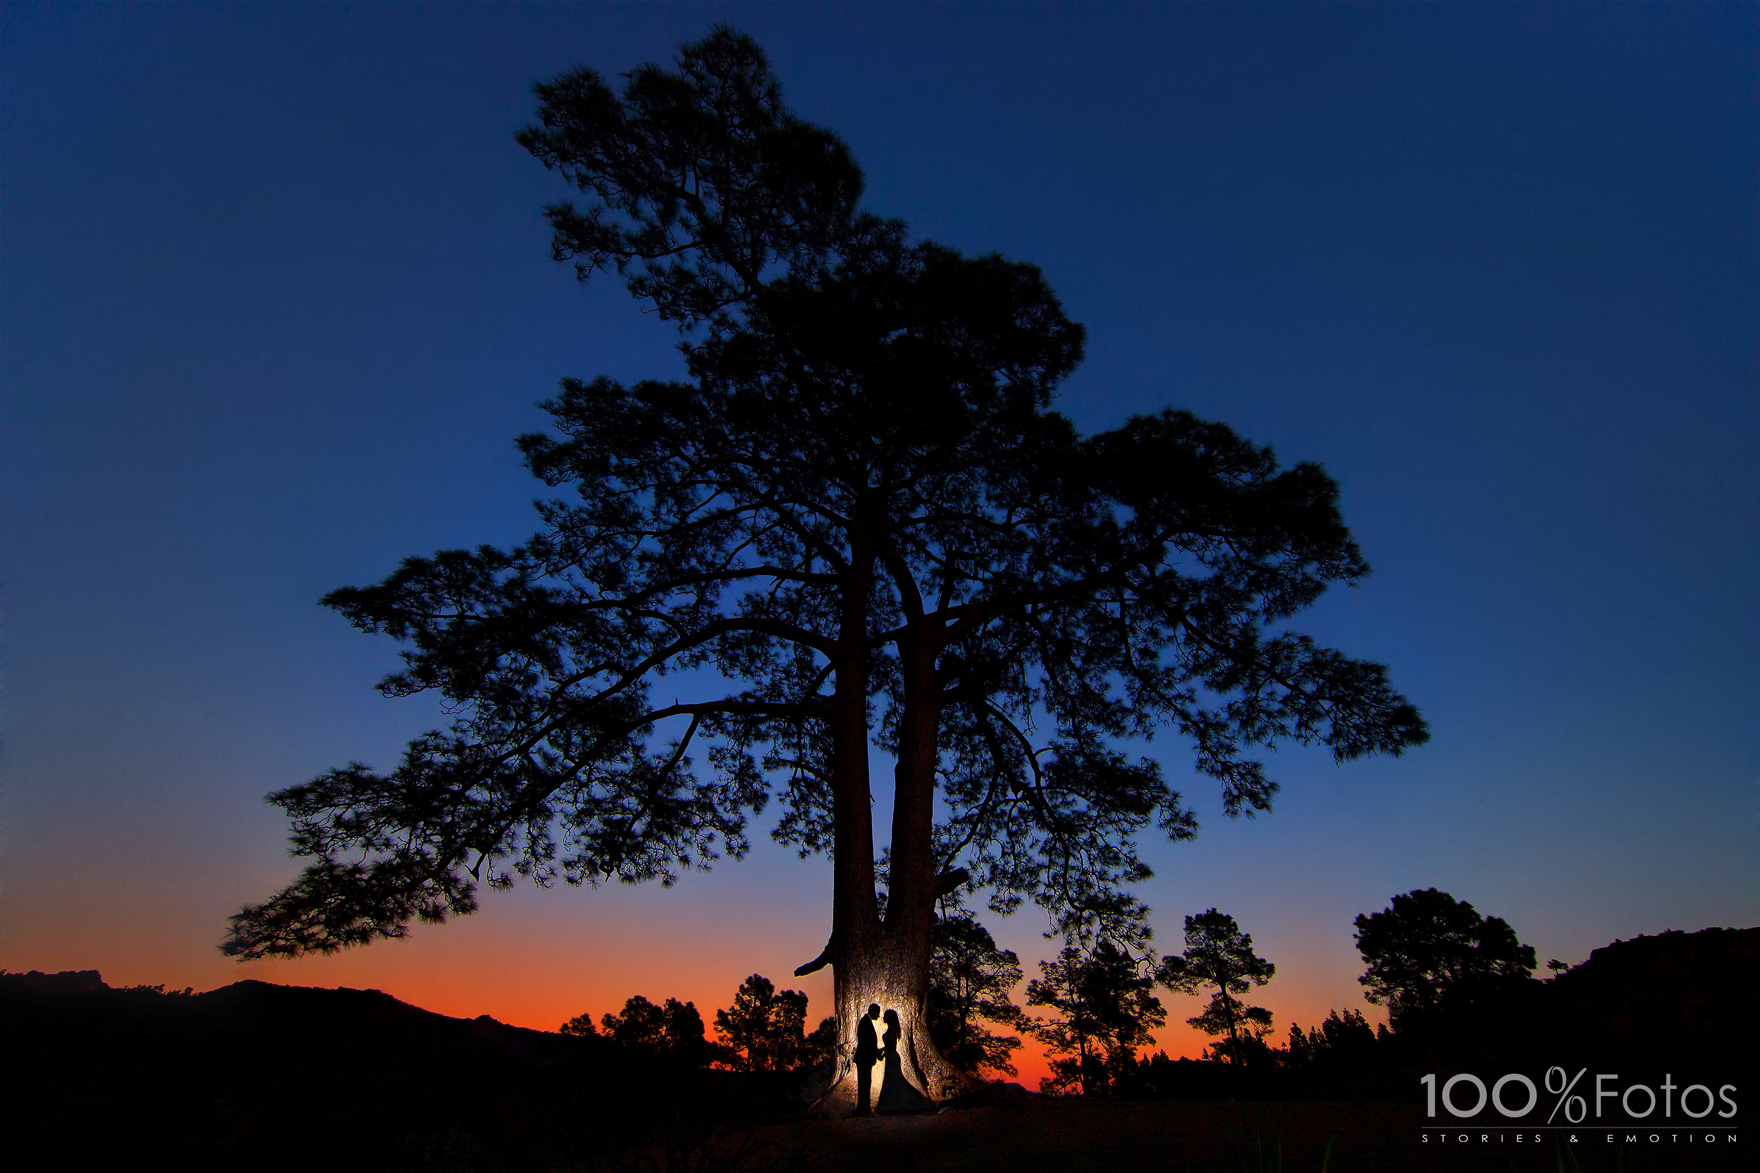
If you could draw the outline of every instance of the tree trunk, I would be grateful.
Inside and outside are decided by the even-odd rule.
[[[833,1078],[814,1108],[820,1115],[845,1116],[857,1107],[856,1027],[872,1003],[899,1014],[902,1032],[899,1047],[902,1074],[921,1092],[936,1100],[963,1090],[971,1081],[943,1058],[929,1035],[926,1012],[934,903],[942,893],[933,848],[933,801],[940,715],[940,686],[934,671],[934,655],[926,642],[903,648],[905,692],[895,784],[887,915],[883,921],[878,913],[868,761],[867,668],[864,652],[866,583],[873,564],[873,555],[859,539],[852,553],[852,582],[844,591],[845,658],[837,664],[831,720],[833,732],[834,886],[832,934],[822,961],[834,966],[834,1000],[839,1042]],[[875,1063],[871,1093],[876,1101],[881,1090],[882,1065]],[[818,961],[796,973],[818,968]]]
[[[839,1043],[833,1078],[814,1108],[818,1114],[837,1117],[849,1114],[857,1107],[856,1027],[872,1003],[898,1012],[903,1033],[899,1045],[902,1073],[917,1089],[935,1100],[947,1098],[970,1086],[971,1080],[945,1060],[929,1035],[927,1017],[933,897],[922,910],[909,908],[894,891],[884,921],[878,915],[870,848],[865,889],[857,889],[851,876],[847,899],[834,900],[833,929],[825,957],[834,968],[834,1003]],[[834,869],[841,873],[845,861],[843,828],[840,824]],[[870,1107],[879,1097],[883,1067],[874,1065]],[[859,846],[853,844],[849,856],[860,855]],[[867,814],[863,787],[863,814]]]
[[[835,1006],[839,1032],[838,1058],[832,1080],[816,1107],[817,1113],[835,1117],[850,1114],[857,1106],[858,1075],[855,1068],[856,1026],[872,1003],[898,1012],[903,1033],[899,1046],[901,1072],[916,1089],[937,1100],[959,1093],[970,1080],[944,1059],[929,1036],[925,1010],[928,982],[927,939],[918,944],[889,935],[882,926],[870,941],[843,953],[834,966]],[[883,1067],[878,1059],[873,1066],[870,1107],[877,1102],[882,1086]],[[875,1023],[877,1032],[884,1030],[884,1023]]]

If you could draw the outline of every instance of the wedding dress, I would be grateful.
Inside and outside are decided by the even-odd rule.
[[[934,1102],[908,1082],[903,1072],[899,1049],[901,1030],[895,1012],[888,1011],[887,1016],[887,1027],[882,1040],[884,1063],[884,1071],[881,1089],[875,1109],[879,1114],[898,1114],[931,1111],[935,1108]]]

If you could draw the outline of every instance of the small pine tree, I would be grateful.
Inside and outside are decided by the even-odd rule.
[[[716,1012],[716,1029],[728,1051],[726,1060],[733,1069],[741,1071],[785,1071],[800,1066],[808,1057],[805,1023],[808,1000],[806,993],[790,990],[776,991],[772,981],[754,973],[744,981],[736,992],[733,1007]]]
[[[641,995],[633,995],[626,1000],[621,1014],[605,1013],[600,1020],[601,1033],[617,1043],[655,1052],[663,1050],[666,1022],[664,1009]]]
[[[831,1016],[826,1016],[811,1033],[806,1036],[804,1062],[816,1066],[836,1059],[838,1036],[836,1020]]]
[[[579,1037],[597,1037],[599,1033],[593,1021],[592,1014],[588,1012],[576,1016],[562,1024],[558,1029],[561,1034]]]
[[[1272,1016],[1267,1009],[1244,1005],[1236,996],[1268,982],[1275,973],[1275,965],[1253,953],[1251,936],[1242,932],[1232,917],[1213,909],[1185,919],[1187,949],[1182,955],[1166,957],[1157,975],[1160,982],[1176,992],[1191,994],[1212,986],[1216,989],[1204,1011],[1186,1021],[1208,1034],[1228,1036],[1212,1047],[1217,1057],[1243,1063],[1249,1052],[1264,1052],[1262,1037],[1271,1027]]]
[[[1367,1022],[1361,1011],[1353,1009],[1343,1013],[1333,1010],[1319,1026],[1304,1031],[1299,1025],[1291,1024],[1287,1045],[1280,1058],[1284,1066],[1292,1068],[1316,1067],[1326,1069],[1356,1070],[1372,1065],[1378,1043],[1387,1036],[1384,1027],[1380,1033]]]
[[[694,1003],[668,998],[663,1007],[663,1031],[662,1050],[667,1054],[695,1066],[707,1066],[716,1056],[716,1047],[707,1039],[703,1018]]]
[[[1016,952],[999,948],[988,930],[971,914],[962,910],[940,918],[931,931],[931,982],[928,1000],[929,1032],[945,1058],[961,1070],[973,1074],[982,1069],[1009,1075],[1018,1074],[1009,1057],[1021,1044],[1017,1037],[1001,1035],[984,1028],[983,1021],[1018,1028],[1023,1016],[1009,996],[1023,975]]]
[[[1022,1026],[1042,1041],[1054,1056],[1050,1064],[1053,1075],[1041,1081],[1041,1090],[1049,1094],[1066,1094],[1078,1088],[1082,1095],[1103,1094],[1113,1086],[1112,1073],[1128,1061],[1134,1064],[1135,1048],[1148,1041],[1154,1030],[1165,1022],[1166,1012],[1152,992],[1154,976],[1141,972],[1140,962],[1108,940],[1100,940],[1088,953],[1072,944],[1064,947],[1055,961],[1040,961],[1042,977],[1029,982],[1027,1005],[1049,1008],[1054,1016],[1043,1020],[1023,1019]]]

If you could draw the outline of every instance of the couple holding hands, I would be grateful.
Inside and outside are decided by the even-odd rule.
[[[858,1020],[854,1061],[857,1075],[857,1115],[869,1116],[874,1064],[884,1058],[884,1070],[879,1098],[873,1109],[881,1114],[897,1114],[933,1110],[933,1102],[909,1083],[903,1074],[899,1048],[902,1032],[897,1010],[886,1010],[884,1015],[885,1031],[877,1036],[874,1023],[882,1017],[880,1005],[871,1003],[865,1016]]]

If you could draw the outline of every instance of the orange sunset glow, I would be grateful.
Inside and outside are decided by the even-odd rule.
[[[486,1014],[508,1024],[549,1032],[577,1014],[616,1012],[630,995],[694,1002],[712,1033],[715,1011],[728,1006],[739,983],[754,971],[809,995],[809,1027],[830,1010],[831,971],[793,978],[792,968],[817,953],[823,943],[811,926],[823,918],[829,890],[829,866],[760,846],[751,860],[722,863],[712,873],[687,875],[673,890],[653,886],[484,893],[482,911],[441,925],[419,925],[406,939],[290,960],[230,961],[214,947],[232,909],[230,897],[200,878],[163,874],[150,884],[109,881],[99,872],[63,879],[23,876],[8,891],[8,944],[30,941],[30,957],[6,956],[7,968],[98,969],[112,987],[141,984],[207,990],[246,978],[292,985],[378,989],[418,1007],[462,1019]],[[1378,1016],[1334,959],[1272,952],[1280,973],[1255,999],[1276,1015],[1275,1038],[1293,1021],[1312,1027],[1331,1010],[1354,1006]],[[1202,999],[1161,992],[1169,1020],[1145,1052],[1195,1058],[1211,1040],[1182,1021],[1202,1008]],[[1008,919],[991,918],[1001,943],[1020,952],[1027,977],[1036,975],[1035,958],[1051,953],[1030,910]],[[1041,1044],[1025,1037],[1015,1059],[1018,1081],[1031,1089],[1049,1072]],[[1156,938],[1163,949],[1177,947],[1176,932]],[[1024,982],[1014,999],[1024,1004]]]

